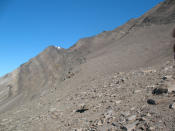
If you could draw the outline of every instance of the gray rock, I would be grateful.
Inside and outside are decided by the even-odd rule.
[[[121,102],[121,100],[119,100],[115,101],[116,104],[120,104]]]
[[[102,122],[104,121],[100,119],[97,124],[98,126],[102,126],[104,122]]]
[[[175,103],[171,104],[169,106],[170,109],[175,109]]]
[[[138,121],[136,121],[132,123],[127,125],[127,127],[126,125],[127,131],[133,131],[136,127],[136,126],[138,123]]]
[[[136,115],[131,115],[133,116],[127,117],[129,118],[126,120],[131,121],[137,120],[136,119],[137,116]]]
[[[109,118],[112,117],[113,114],[113,110],[110,109],[104,114],[105,118]]]
[[[127,131],[127,128],[125,126],[121,126],[120,129],[123,131]]]
[[[119,122],[121,123],[125,123],[126,121],[126,120],[125,116],[121,114],[119,118]]]
[[[162,88],[155,88],[152,92],[152,94],[159,95],[164,93],[168,93],[168,89]]]
[[[148,98],[147,103],[151,105],[156,105],[156,104],[155,100],[151,99],[149,99]]]

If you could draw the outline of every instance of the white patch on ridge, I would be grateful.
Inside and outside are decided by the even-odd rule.
[[[56,48],[60,50],[62,48],[59,46],[55,46]]]

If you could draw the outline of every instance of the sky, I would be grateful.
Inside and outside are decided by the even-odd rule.
[[[123,24],[129,20],[133,18],[137,18],[156,5],[163,0],[0,0],[0,77],[12,71],[33,57],[34,57],[50,45],[59,46],[66,49],[70,47],[74,44],[81,38],[88,37],[99,34],[101,32],[105,31],[112,30]]]

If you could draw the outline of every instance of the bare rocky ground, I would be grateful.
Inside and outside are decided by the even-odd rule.
[[[142,68],[128,72],[116,72],[110,75],[96,79],[94,78],[85,82],[80,86],[75,87],[71,91],[70,87],[62,85],[59,90],[53,88],[42,94],[38,100],[27,104],[16,107],[14,111],[9,111],[1,116],[0,129],[2,131],[26,131],[30,130],[35,131],[56,131],[60,130],[73,131],[132,131],[171,131],[175,130],[175,70],[174,61],[168,61],[162,65],[146,68]],[[68,80],[70,84],[74,78]],[[65,92],[62,95],[58,92]],[[165,91],[161,89],[167,89]]]
[[[67,50],[51,46],[46,49],[38,55],[22,65],[17,69],[10,73],[0,78],[0,131],[143,131],[175,131],[175,64],[173,60],[173,44],[174,39],[171,34],[175,25],[175,0],[165,0],[139,18],[130,20],[125,24],[112,31],[106,31],[96,36],[79,40],[74,46]]]

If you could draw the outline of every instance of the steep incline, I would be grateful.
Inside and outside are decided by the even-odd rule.
[[[66,79],[70,73],[72,69],[72,67],[80,63],[84,60],[81,56],[82,55],[74,55],[78,52],[72,53],[73,52],[65,53],[67,52],[63,49],[59,49],[53,46],[50,46],[37,56],[21,66],[13,72],[7,75],[0,79],[0,99],[0,111],[2,111],[10,108],[15,105],[17,105],[26,101],[31,100],[38,97],[43,91],[53,87],[55,82],[60,82]]]
[[[17,69],[13,72],[5,76],[0,79],[0,112],[8,109],[12,109],[12,106],[20,104],[30,100],[36,99],[42,91],[50,88],[54,88],[59,87],[60,83],[64,83],[66,79],[70,78],[76,75],[75,84],[78,80],[82,79],[86,80],[90,77],[94,77],[98,75],[110,74],[112,72],[127,71],[138,68],[150,66],[163,63],[164,61],[172,58],[173,51],[172,49],[173,45],[171,35],[172,30],[175,25],[175,0],[166,0],[139,18],[130,20],[125,24],[112,31],[106,31],[96,36],[79,40],[74,46],[67,50],[55,48],[56,47],[49,47],[40,54],[26,63],[22,65]]]
[[[173,0],[167,0],[163,2],[162,2],[139,18],[137,19],[132,19],[125,24],[119,27],[112,31],[106,31],[96,36],[83,39],[79,40],[70,50],[74,50],[77,49],[82,50],[86,53],[84,54],[88,54],[93,55],[91,54],[98,52],[96,51],[100,51],[101,48],[105,48],[110,45],[115,43],[115,46],[120,43],[119,40],[125,38],[123,39],[128,39],[123,37],[127,36],[130,33],[132,33],[140,29],[148,28],[156,25],[160,27],[161,28],[166,28],[160,26],[166,26],[171,25],[172,27],[171,29],[167,29],[167,30],[163,32],[169,34],[167,35],[170,39],[171,36],[170,35],[174,26],[175,20],[175,1]],[[160,34],[161,29],[156,31],[156,32]],[[140,34],[146,36],[148,32],[145,32],[145,34]],[[152,35],[155,35],[155,33],[152,33]],[[137,42],[137,38],[135,41]],[[133,38],[134,39],[138,37]],[[158,42],[157,45],[159,44]]]
[[[93,74],[94,72],[99,73],[110,73],[114,71],[127,71],[132,69],[136,69],[139,67],[145,67],[150,66],[156,64],[160,64],[166,60],[172,58],[173,54],[173,44],[171,35],[172,31],[175,26],[175,0],[167,0],[162,2],[139,18],[137,19],[132,19],[122,26],[112,31],[104,32],[96,36],[79,40],[77,44],[68,50],[79,50],[83,52],[87,59],[87,63],[83,65],[85,75],[86,74]]]

